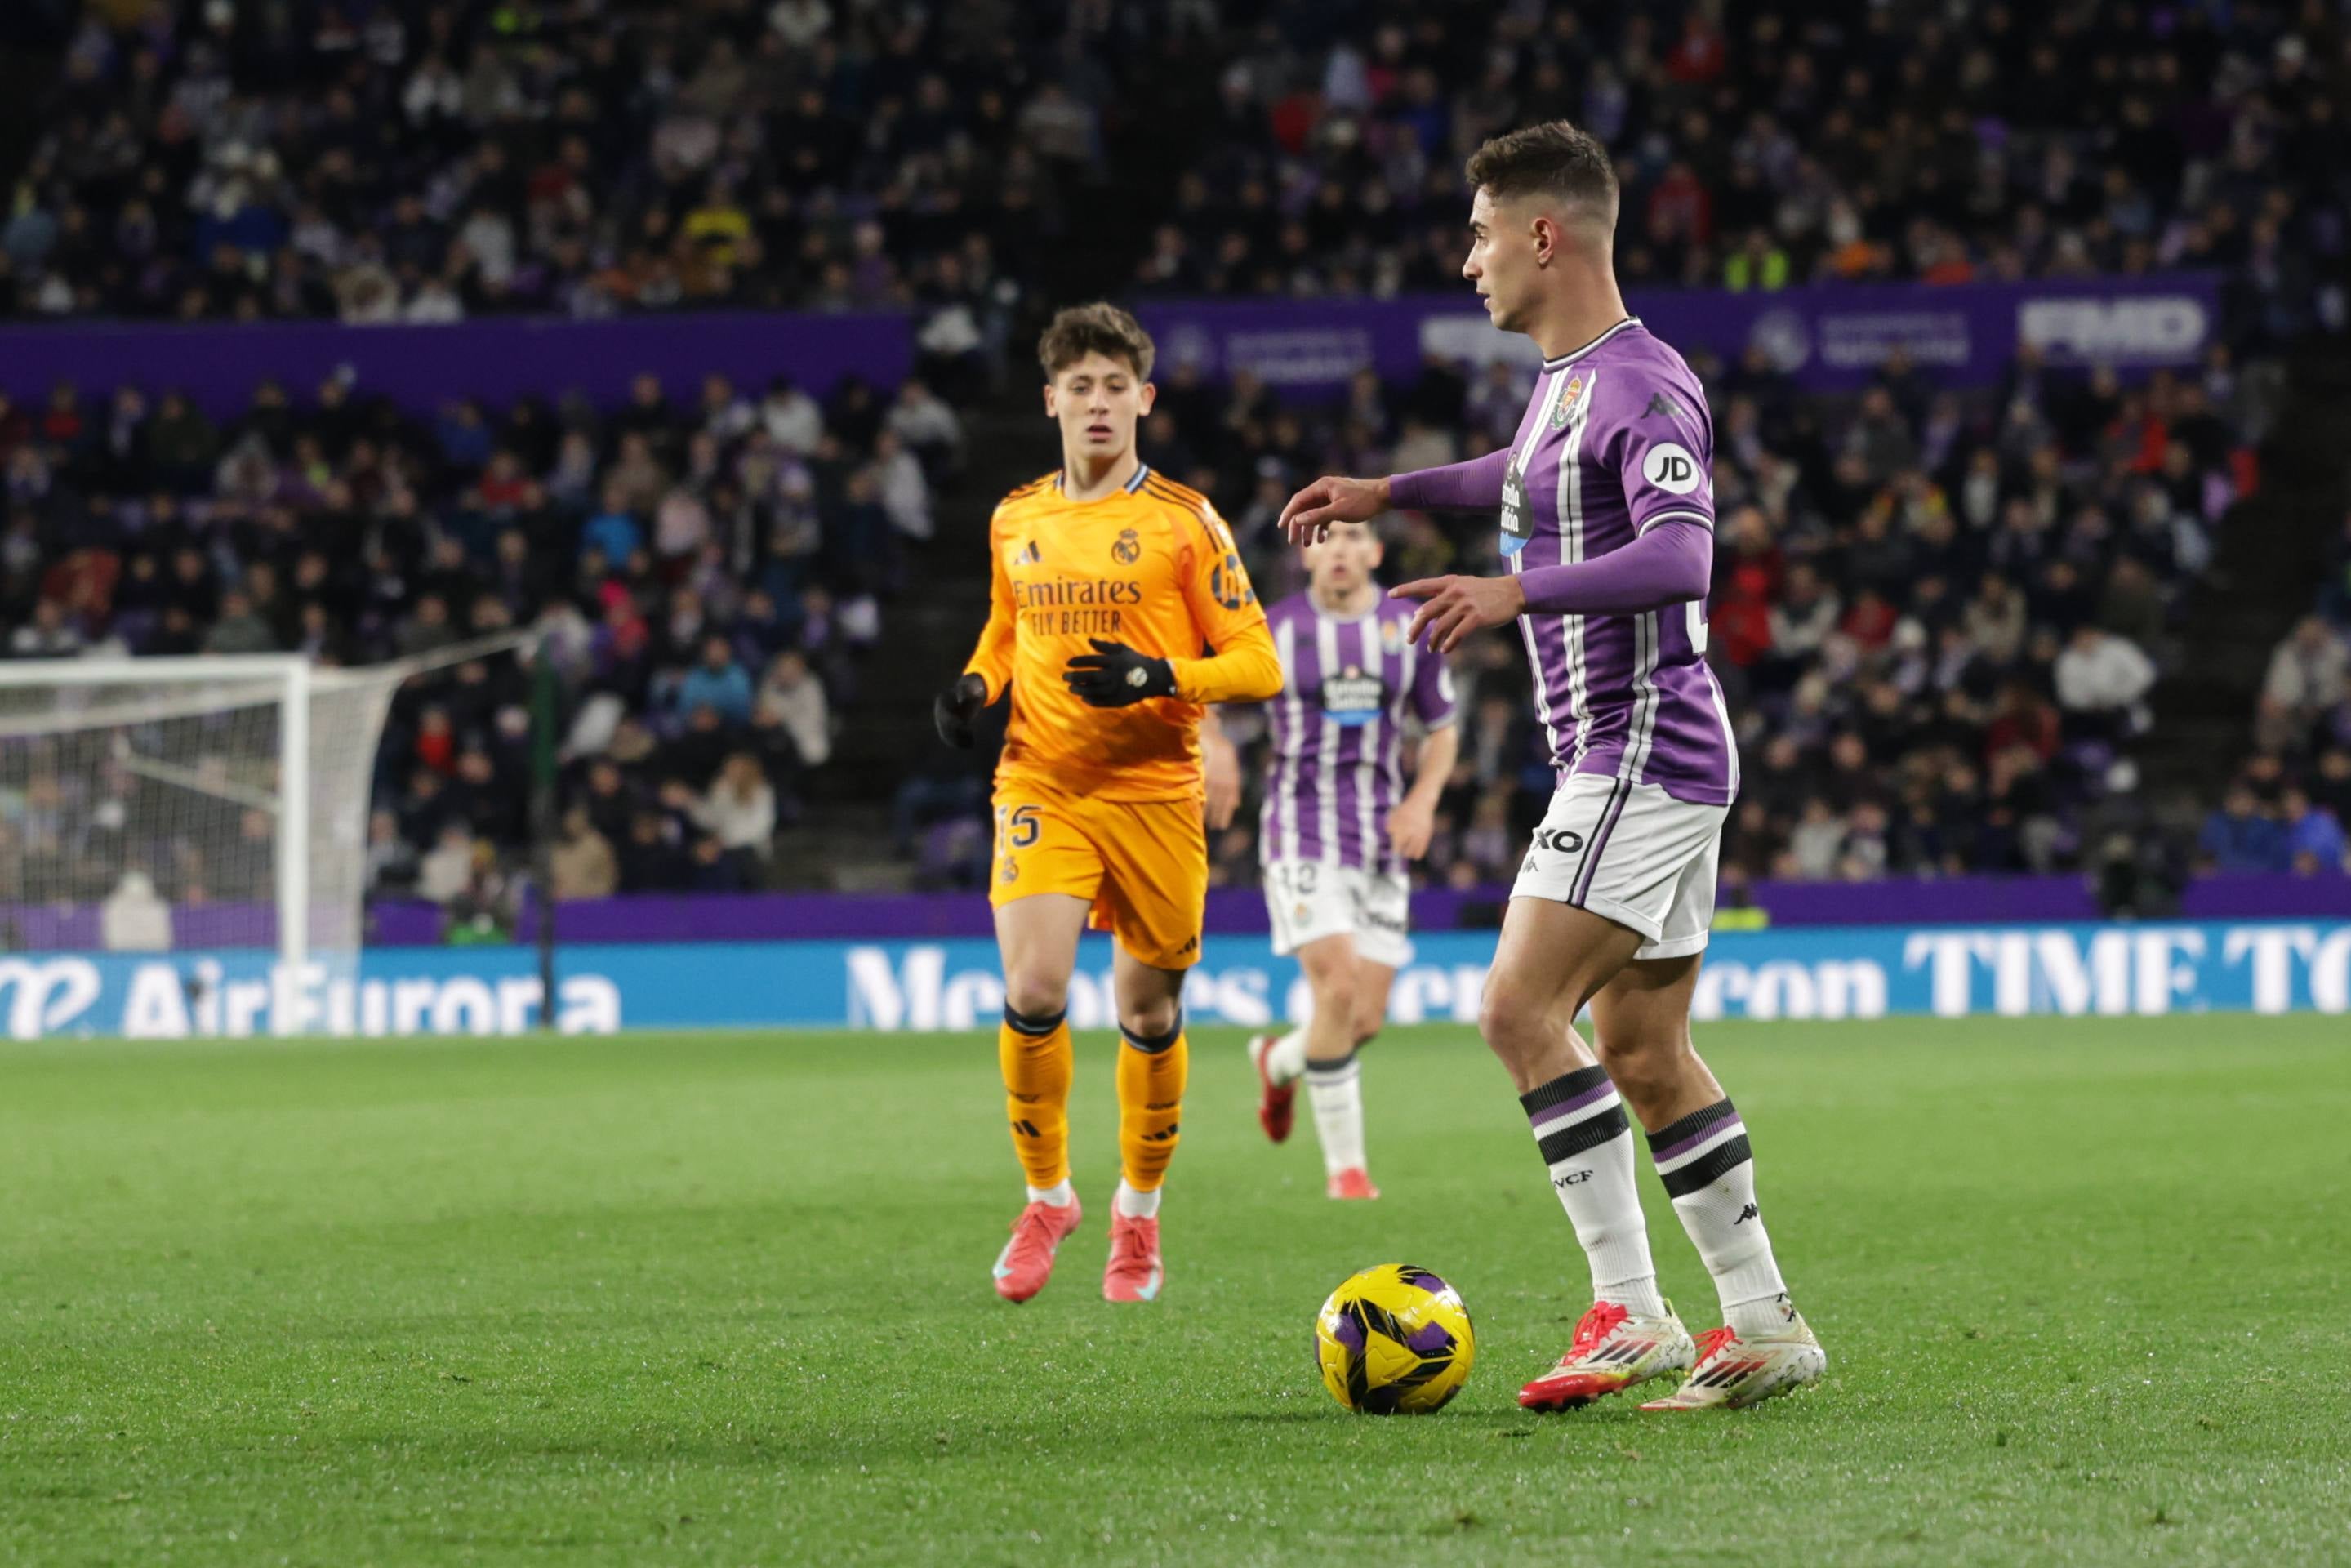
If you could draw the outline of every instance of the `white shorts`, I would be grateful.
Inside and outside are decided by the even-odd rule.
[[[1679,800],[1654,783],[1627,784],[1605,776],[1573,774],[1556,791],[1512,887],[1513,896],[1535,896],[1578,906],[1637,932],[1646,939],[1635,958],[1685,956],[1704,950],[1714,909],[1720,836],[1729,808]]]
[[[1334,935],[1352,935],[1359,958],[1395,968],[1410,962],[1414,951],[1407,936],[1410,887],[1406,876],[1300,860],[1281,860],[1264,867],[1264,890],[1271,925],[1275,955],[1287,956],[1312,942]]]

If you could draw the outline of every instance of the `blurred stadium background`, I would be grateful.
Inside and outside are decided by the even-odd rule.
[[[1625,195],[1617,263],[1633,306],[1707,381],[1719,442],[1712,650],[1747,760],[1700,1014],[1710,1020],[2351,1009],[2351,360],[2346,360],[2351,14],[2338,2],[1548,6],[1518,1],[1080,0],[9,0],[0,23],[0,1006],[11,1036],[519,1032],[536,1027],[968,1029],[999,1002],[985,903],[991,757],[938,747],[926,711],[985,617],[988,508],[1055,460],[1029,346],[1051,307],[1103,295],[1136,308],[1161,347],[1147,459],[1217,498],[1268,601],[1302,583],[1270,524],[1302,478],[1450,462],[1508,439],[1532,371],[1459,284],[1465,153],[1495,131],[1565,115],[1614,149]],[[1469,1020],[1510,869],[1548,792],[1516,639],[1491,633],[1458,654],[1464,742],[1419,885],[1398,1020]],[[168,1199],[89,1186],[126,1150],[200,1167],[141,1122],[74,1134],[156,1060],[93,1046],[94,1080],[33,1049],[16,1058],[31,1228],[1,1272],[80,1301],[68,1241]],[[1215,854],[1207,957],[1186,1001],[1200,1023],[1259,1024],[1293,1006],[1294,967],[1265,954],[1251,797]],[[466,1155],[416,1127],[344,1125],[342,1109],[232,1144],[277,1180],[334,1183],[329,1144],[413,1135],[449,1205]],[[602,1088],[694,1120],[764,1071],[737,1042],[662,1035],[692,1093],[666,1102],[615,1054]],[[277,653],[315,679],[298,760],[282,685],[150,686],[110,660]],[[1382,521],[1392,577],[1496,565],[1482,521],[1399,513]],[[357,998],[287,1005],[287,866],[307,880],[308,956],[347,958]],[[27,1362],[18,1382],[65,1532],[88,1457]],[[2344,1095],[2322,1019],[2247,1041],[2323,1106]],[[848,1037],[812,1050],[812,1091],[898,1092]],[[267,1053],[200,1058],[264,1102],[311,1069]],[[1889,1526],[1810,1561],[1951,1561]],[[2137,1496],[2057,1546],[2095,1555],[2167,1505]],[[2043,1027],[2085,1043],[2080,1096],[2135,1075],[2125,1044]],[[224,1224],[208,1258],[276,1236],[218,1176]],[[2147,1126],[2202,1124],[2184,1068],[2175,1100],[2127,1101]],[[348,1057],[350,1094],[402,1093],[392,1059]],[[293,767],[317,816],[295,849],[278,793]],[[1395,1161],[1392,1190],[1456,1157],[1431,1139]],[[856,1233],[786,1207],[766,1218],[853,1248]],[[1865,1052],[1792,1084],[1874,1083]],[[131,1290],[136,1269],[101,1251],[87,1289]],[[346,1562],[426,1537],[360,1535],[328,1555]],[[959,1291],[964,1258],[896,1283]],[[1075,1020],[1106,1022],[1102,988],[1080,977]],[[51,1369],[99,1351],[26,1335]],[[1974,1544],[2030,1560],[2008,1517]],[[684,1254],[732,1280],[715,1229]],[[381,701],[380,744],[341,739]],[[416,1072],[498,1072],[432,1053]]]

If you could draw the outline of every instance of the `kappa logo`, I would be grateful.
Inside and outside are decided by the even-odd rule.
[[[1751,1219],[1757,1220],[1760,1224],[1760,1215],[1757,1206],[1750,1201],[1745,1205],[1733,1222],[1734,1227]]]
[[[1134,528],[1123,530],[1110,549],[1114,561],[1121,565],[1133,565],[1140,559],[1141,548],[1137,532]]]
[[[1539,848],[1562,853],[1571,853],[1582,849],[1584,841],[1580,834],[1572,830],[1544,828],[1536,830],[1532,836],[1534,844]]]
[[[1670,419],[1685,417],[1685,411],[1673,398],[1662,392],[1654,393],[1642,417],[1666,417]]]
[[[1651,445],[1644,458],[1643,476],[1649,484],[1673,494],[1687,495],[1697,489],[1703,479],[1703,471],[1693,455],[1680,445],[1668,442]]]

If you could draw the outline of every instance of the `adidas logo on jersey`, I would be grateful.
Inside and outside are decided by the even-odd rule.
[[[1032,539],[1022,545],[1011,546],[1008,551],[1008,564],[1015,566],[1022,564],[1040,564],[1041,553],[1036,541]]]

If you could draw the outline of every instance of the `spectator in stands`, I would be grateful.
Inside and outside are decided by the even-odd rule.
[[[465,893],[473,882],[475,870],[474,835],[462,821],[449,821],[440,830],[435,846],[420,860],[416,886],[419,896],[446,905]]]
[[[2314,804],[2307,791],[2297,785],[2289,785],[2282,793],[2278,818],[2284,833],[2284,851],[2289,869],[2301,875],[2331,874],[2351,871],[2351,842],[2347,842],[2344,827],[2333,810]]]
[[[2321,618],[2314,614],[2302,620],[2273,653],[2262,689],[2255,718],[2256,745],[2268,751],[2300,752],[2312,744],[2322,724],[2342,724],[2342,711],[2351,697],[2351,644]]]
[[[172,917],[170,906],[159,895],[152,879],[142,870],[125,870],[114,890],[105,899],[100,909],[100,943],[106,951],[168,951],[172,947]]]
[[[2283,871],[2289,863],[2286,833],[2278,821],[2265,810],[2252,788],[2241,783],[2230,787],[2221,805],[2208,816],[2199,839],[2199,853],[2203,870],[2235,873]]]
[[[686,716],[706,707],[729,726],[747,723],[751,716],[753,692],[749,677],[737,660],[727,638],[715,633],[701,640],[701,661],[680,679],[673,701],[673,712]]]
[[[752,865],[766,860],[778,821],[777,800],[756,757],[745,751],[730,754],[706,792],[690,809],[695,824],[715,838],[722,850],[738,858],[737,874],[748,881]]]
[[[565,813],[558,841],[551,852],[551,872],[554,897],[559,901],[601,898],[611,895],[619,886],[619,868],[611,843],[595,826],[585,807],[575,806]]]
[[[813,675],[805,654],[789,648],[776,655],[759,689],[756,721],[778,727],[789,740],[799,764],[810,768],[824,766],[831,752],[831,719],[823,686]]]
[[[2126,638],[2087,622],[2076,627],[2064,653],[2055,660],[2054,675],[2059,703],[2085,736],[2108,739],[2144,731],[2150,717],[2143,702],[2156,681],[2157,670],[2145,653]]]

